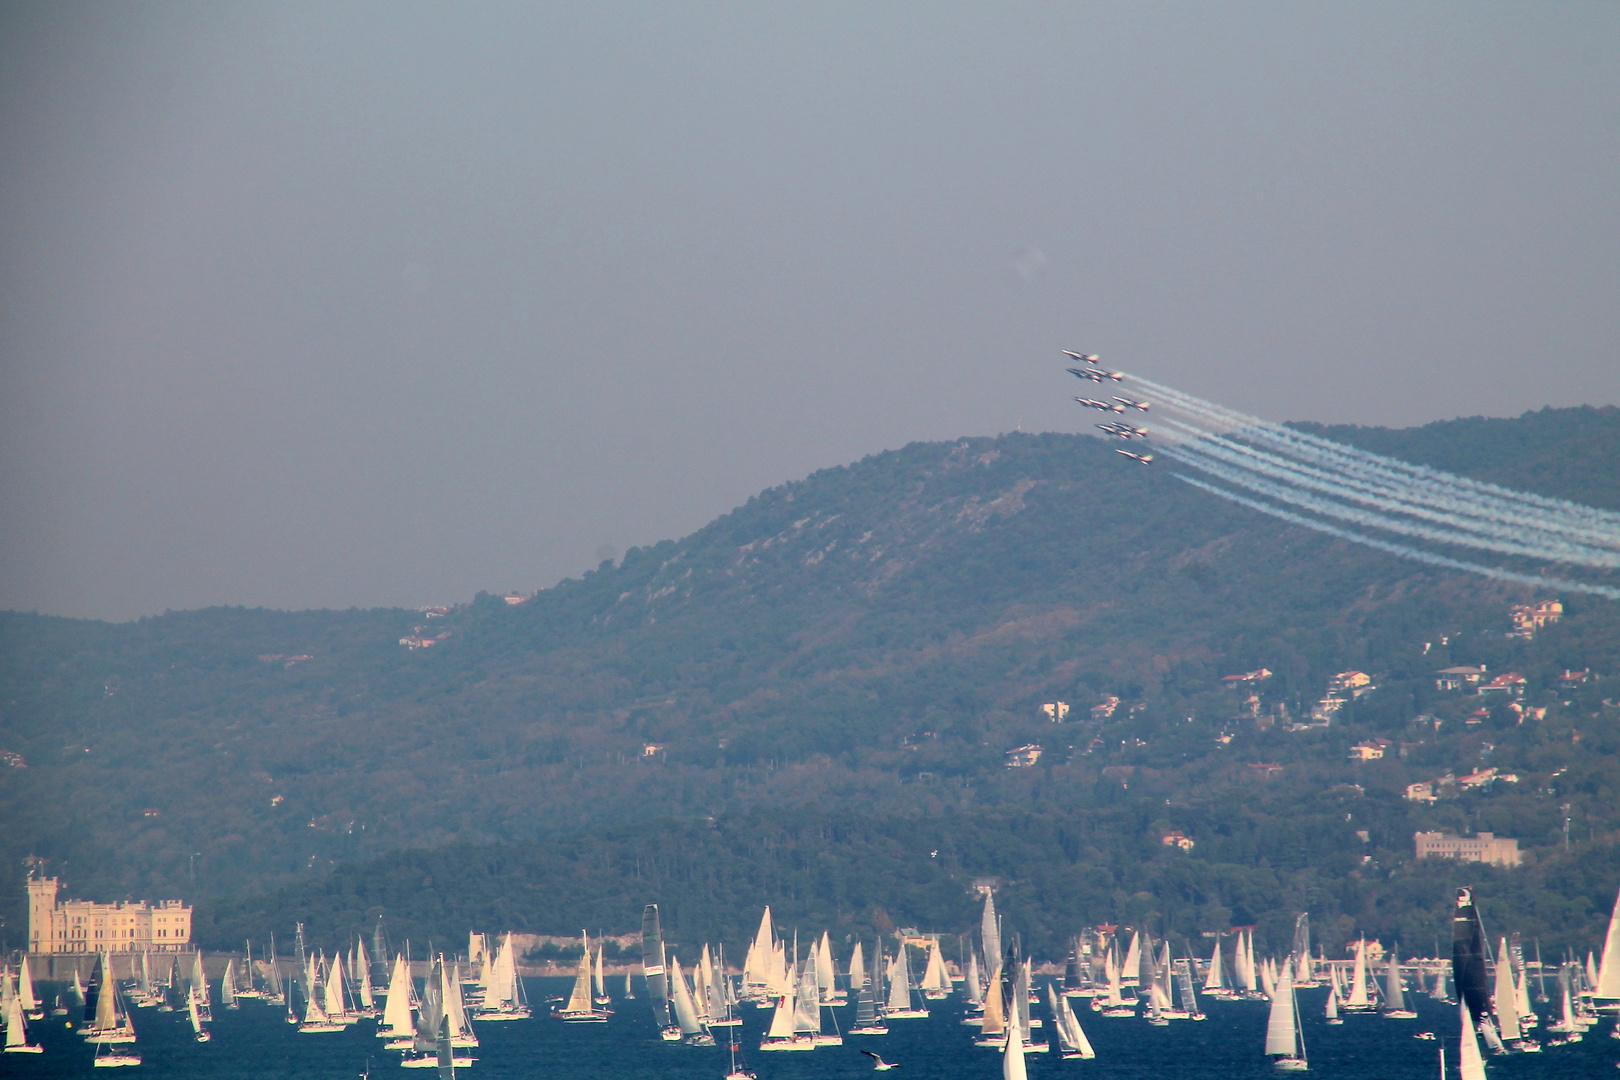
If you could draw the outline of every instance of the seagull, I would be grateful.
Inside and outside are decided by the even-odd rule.
[[[874,1063],[874,1071],[884,1071],[899,1067],[897,1063],[892,1063],[886,1062],[876,1053],[872,1051],[863,1049],[860,1052],[871,1058]]]

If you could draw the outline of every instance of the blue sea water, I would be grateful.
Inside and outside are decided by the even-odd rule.
[[[435,1072],[399,1070],[398,1055],[382,1051],[369,1020],[333,1034],[302,1034],[284,1022],[282,1009],[247,1000],[235,1011],[216,1008],[212,1042],[196,1044],[183,1013],[134,1012],[143,1065],[123,1070],[93,1070],[93,1050],[58,1017],[30,1024],[31,1037],[46,1048],[42,1055],[0,1055],[0,1077],[196,1080],[353,1080],[370,1064],[372,1078],[432,1080]],[[616,1003],[616,1014],[606,1024],[570,1025],[548,1018],[475,1025],[481,1044],[473,1068],[457,1072],[471,1080],[723,1080],[729,1064],[723,1033],[717,1048],[695,1048],[661,1042],[645,997]],[[1093,1061],[1064,1061],[1055,1053],[1029,1055],[1031,1080],[1122,1080],[1135,1079],[1259,1080],[1278,1077],[1261,1051],[1267,1012],[1265,1003],[1206,1001],[1207,1022],[1178,1021],[1157,1029],[1141,1019],[1105,1019],[1077,1001],[1077,1013],[1098,1055]],[[955,999],[935,1004],[928,1020],[893,1021],[888,1037],[846,1037],[846,1045],[801,1053],[759,1053],[757,1046],[770,1011],[744,1008],[738,1061],[764,1080],[857,1080],[873,1071],[861,1048],[874,1049],[901,1068],[890,1076],[908,1080],[1000,1079],[1000,1055],[971,1045],[972,1028],[960,1026],[961,1007]],[[1456,1077],[1458,1015],[1454,1008],[1420,998],[1418,1020],[1401,1021],[1366,1015],[1348,1016],[1342,1026],[1328,1027],[1320,1016],[1325,990],[1300,992],[1311,1076],[1331,1080],[1434,1080],[1438,1075],[1438,1048],[1445,1045],[1450,1077]],[[1487,1056],[1487,1074],[1494,1080],[1569,1080],[1619,1076],[1620,1041],[1608,1037],[1616,1022],[1607,1018],[1589,1031],[1582,1043],[1529,1055]],[[525,979],[531,1002],[566,992],[571,979]],[[854,1009],[837,1009],[839,1025],[847,1028]],[[1436,1043],[1412,1038],[1426,1029],[1442,1036]]]

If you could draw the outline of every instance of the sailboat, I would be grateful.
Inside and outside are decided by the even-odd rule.
[[[482,1005],[472,1013],[473,1020],[490,1021],[508,1021],[528,1018],[533,1014],[524,999],[521,980],[517,977],[515,951],[512,935],[509,931],[497,946],[492,958],[486,958],[483,977],[484,993]]]
[[[666,968],[659,912],[656,904],[649,904],[644,908],[642,924],[642,960],[643,974],[648,986],[655,1022],[664,1041],[680,1041],[681,1035],[679,1027],[671,1023]]]
[[[454,1076],[454,1069],[470,1067],[476,1059],[469,1055],[457,1056],[453,1046],[454,1021],[445,1006],[444,988],[448,982],[442,956],[434,960],[425,984],[421,1007],[418,1013],[412,1049],[401,1062],[403,1068],[437,1068],[441,1078]]]
[[[1049,1007],[1052,1013],[1063,1060],[1095,1058],[1094,1051],[1078,1022],[1067,997],[1058,994],[1049,982],[1048,987]]]
[[[815,1046],[814,1038],[796,1033],[797,995],[792,986],[778,999],[771,1023],[758,1048],[762,1051],[800,1051],[813,1050]]]
[[[858,942],[851,961],[850,974],[851,984],[856,993],[856,1021],[848,1034],[855,1035],[887,1035],[889,1031],[879,1012],[878,1004],[881,987],[880,976],[882,963],[881,944],[875,947],[874,958],[869,971],[862,968],[860,946]]]
[[[111,955],[103,952],[101,963],[100,980],[94,1020],[89,1028],[80,1030],[87,1041],[110,1044],[133,1044],[136,1039],[131,1016],[121,1005],[116,981],[111,970]]]
[[[1025,1050],[1024,1036],[1018,1025],[1017,1010],[1010,1008],[1005,1043],[1003,1049],[1002,1070],[1003,1080],[1027,1080],[1027,1070],[1024,1058]]]
[[[1404,994],[1398,956],[1398,948],[1392,948],[1390,955],[1385,984],[1385,1000],[1382,1016],[1392,1019],[1416,1019],[1417,1015],[1415,1011],[1407,1007]]]
[[[1459,1060],[1459,1070],[1460,1080],[1485,1080],[1484,1064],[1473,1021],[1466,1001],[1459,1001],[1460,1033]]]
[[[44,1016],[43,1005],[36,996],[27,955],[24,952],[19,966],[17,978],[17,995],[26,1019],[33,1020],[42,1020]]]
[[[976,951],[970,945],[968,949],[967,969],[963,985],[965,1001],[964,1016],[960,1024],[975,1026],[982,1024],[984,996],[981,980],[981,974]]]
[[[396,954],[396,959],[391,971],[382,1017],[376,1031],[377,1037],[399,1041],[386,1043],[385,1049],[409,1050],[415,1034],[413,1011],[415,1005],[413,981],[403,954]]]
[[[210,998],[210,989],[204,969],[201,951],[199,951],[194,953],[190,982],[191,987],[195,990],[196,1005],[199,1015],[204,1022],[212,1021]],[[188,1009],[190,1008],[188,994]]]
[[[777,948],[769,906],[763,912],[759,926],[745,956],[742,979],[742,999],[762,1008],[769,1005],[782,988],[778,973]]]
[[[998,963],[993,970],[984,997],[984,1010],[980,1027],[980,1034],[974,1041],[976,1046],[995,1047],[1004,1043],[1010,1023],[1009,1014],[1016,1013],[1003,991],[1002,966]]]
[[[227,964],[221,979],[221,1001],[224,1008],[231,1010],[239,1009],[237,1002],[237,973],[235,965],[235,957],[227,959]]]
[[[1181,1008],[1188,1018],[1195,1021],[1202,1021],[1208,1018],[1199,1006],[1193,974],[1194,959],[1190,956],[1184,959],[1176,961],[1176,976],[1181,998]]]
[[[728,1045],[730,1056],[730,1066],[724,1080],[757,1080],[756,1074],[738,1065],[736,1055],[738,1047],[736,1033],[732,1032],[729,1038]],[[729,1022],[732,1018],[729,1005],[725,1019]],[[728,1023],[724,1026],[730,1027],[739,1026]]]
[[[4,1053],[25,1053],[36,1054],[42,1052],[42,1046],[28,1043],[24,1005],[20,993],[6,995]]]
[[[330,1018],[319,1001],[319,990],[314,972],[314,962],[312,957],[306,968],[305,980],[303,984],[305,999],[305,1013],[297,1029],[302,1033],[329,1033],[345,1030],[345,1025]]]
[[[1212,998],[1224,999],[1230,996],[1225,981],[1222,964],[1222,958],[1219,938],[1217,937],[1214,943],[1203,988],[1205,995]]]
[[[671,991],[676,1019],[685,1042],[693,1046],[715,1046],[714,1039],[699,1019],[687,981],[675,956],[668,957]]]
[[[929,954],[924,973],[920,983],[920,988],[925,999],[933,1001],[942,1000],[947,997],[951,989],[951,984],[944,965],[940,943],[935,939],[930,942]]]
[[[926,1019],[929,1014],[926,1008],[915,1007],[911,998],[911,987],[906,947],[903,941],[898,946],[896,955],[887,974],[889,981],[889,994],[884,1012],[886,1020],[903,1019]]]
[[[1330,991],[1324,1010],[1326,1024],[1337,1026],[1342,1025],[1344,1021],[1339,1014],[1339,1001],[1336,983],[1330,981],[1329,987]]]
[[[1366,956],[1366,940],[1357,940],[1353,975],[1349,996],[1341,1003],[1343,1010],[1351,1012],[1361,1012],[1370,1011],[1376,1006],[1369,994],[1368,974]]]
[[[119,1006],[117,983],[112,974],[110,956],[104,953],[102,959],[102,972],[94,1026],[86,1033],[97,1045],[93,1067],[119,1067],[139,1065],[142,1061],[139,1053],[131,1049],[113,1049],[134,1043],[136,1038],[131,1019],[126,1011]]]
[[[188,989],[188,1015],[196,1043],[205,1043],[210,1041],[211,1035],[203,1025],[203,1021],[199,1005],[199,986],[194,982]]]
[[[741,1021],[731,1008],[727,978],[724,973],[723,952],[719,963],[716,963],[709,946],[705,944],[700,959],[700,970],[705,987],[707,1024],[711,1028],[741,1026]]]
[[[623,1000],[635,1000],[630,972],[627,971],[624,975],[622,992],[621,996]]]
[[[1111,950],[1105,959],[1105,969],[1107,980],[1107,992],[1102,1001],[1102,1016],[1114,1018],[1136,1016],[1136,1000],[1123,997],[1123,978],[1114,958],[1114,954]]]
[[[1609,922],[1596,978],[1593,982],[1592,998],[1595,1011],[1602,1013],[1620,1012],[1620,894],[1618,894]]]
[[[1292,965],[1288,965],[1280,974],[1271,1003],[1265,1042],[1265,1053],[1273,1058],[1273,1066],[1280,1071],[1304,1071],[1308,1069],[1305,1049],[1298,1019],[1297,999],[1292,984]]]
[[[576,978],[570,998],[565,1007],[555,1014],[563,1021],[573,1023],[593,1023],[606,1022],[609,1014],[596,1008],[592,997],[592,956],[586,931],[582,931],[582,951],[576,972]]]

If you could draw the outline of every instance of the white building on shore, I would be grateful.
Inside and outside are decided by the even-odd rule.
[[[190,947],[192,909],[178,900],[102,903],[58,898],[59,882],[55,877],[31,876],[27,883],[29,914],[29,952],[50,954],[112,952],[181,951]]]

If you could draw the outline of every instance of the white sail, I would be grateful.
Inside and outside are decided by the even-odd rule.
[[[341,956],[334,956],[327,972],[323,1006],[329,1018],[338,1018],[348,1015],[346,996],[344,990],[344,975]]]
[[[977,955],[970,946],[968,952],[967,970],[964,981],[964,993],[968,1003],[972,1006],[983,1006],[983,990],[981,984],[981,975],[977,959]]]
[[[981,941],[987,966],[999,965],[1001,961],[1001,949],[999,925],[993,902],[993,892],[987,888],[981,916]]]
[[[904,944],[902,942],[888,971],[889,993],[886,1009],[887,1013],[909,1011],[911,1007],[909,971]]]
[[[1601,999],[1620,999],[1620,893],[1618,895],[1609,921],[1600,963],[1594,984],[1593,997]]]
[[[365,952],[363,939],[357,938],[354,971],[360,1006],[367,1010],[371,1010],[375,1004],[373,989],[371,985],[370,962]]]
[[[1517,1041],[1521,1036],[1514,983],[1508,954],[1506,938],[1502,937],[1497,956],[1494,985],[1493,1006],[1497,1019],[1497,1025],[1500,1038],[1507,1042]]]
[[[1356,947],[1355,963],[1350,994],[1344,1003],[1347,1008],[1367,1008],[1370,1004],[1368,994],[1365,950],[1366,940],[1358,940]]]
[[[1140,932],[1133,932],[1132,936],[1121,971],[1121,980],[1124,985],[1139,984],[1140,980],[1141,954],[1142,956]]]
[[[1339,1016],[1339,1000],[1336,985],[1330,984],[1330,992],[1324,1010],[1324,1015],[1327,1020],[1336,1020]]]
[[[1466,1002],[1459,1002],[1459,1011],[1461,1027],[1460,1038],[1459,1065],[1460,1080],[1485,1080],[1485,1072],[1483,1058]]]
[[[684,1037],[698,1034],[702,1029],[697,1016],[688,984],[676,957],[672,954],[668,958],[668,965],[672,996],[677,1022]]]
[[[848,969],[848,986],[851,993],[857,993],[865,983],[866,977],[862,943],[858,941],[853,946]]]
[[[1049,983],[1049,1003],[1053,1013],[1061,1042],[1067,1052],[1078,1053],[1082,1059],[1093,1059],[1095,1054],[1067,998],[1057,994]]]
[[[1027,1075],[1025,1059],[1024,1035],[1018,1024],[1016,1010],[1009,1010],[1006,1039],[1003,1055],[1002,1068],[1003,1080],[1027,1080]]]
[[[599,942],[595,957],[594,972],[594,991],[597,998],[602,999],[607,997],[605,978],[605,947]]]
[[[948,993],[951,987],[949,976],[945,969],[940,942],[936,939],[931,942],[926,968],[920,984],[922,991],[933,993]]]
[[[821,1004],[825,1004],[831,1001],[835,988],[835,967],[828,932],[824,931],[813,953],[815,962],[816,975]]]
[[[767,1034],[768,1039],[790,1039],[794,1036],[795,996],[791,988],[780,997]]]
[[[5,1006],[5,1048],[7,1052],[28,1052],[32,1049],[27,1042],[23,1000],[19,994],[7,994]],[[9,979],[7,979],[7,988],[9,991]]]
[[[1219,938],[1217,936],[1213,947],[1208,971],[1204,984],[1205,992],[1224,989],[1224,985],[1221,951]]]
[[[397,954],[390,978],[379,1035],[404,1036],[412,1031],[412,981],[403,954]]]
[[[21,959],[18,973],[17,986],[17,995],[22,1009],[25,1014],[33,1014],[41,1012],[42,1006],[36,996],[33,984],[28,957],[25,952]]]
[[[1245,968],[1244,987],[1250,994],[1257,990],[1257,967],[1254,953],[1253,930],[1246,930],[1242,937],[1245,959]]]
[[[1290,1058],[1296,1057],[1297,1029],[1291,971],[1285,968],[1279,979],[1272,997],[1265,1042],[1265,1054]]]
[[[772,970],[775,954],[775,942],[769,907],[765,906],[755,937],[748,948],[744,963],[743,980],[745,988],[764,989],[773,986]]]
[[[564,1011],[574,1013],[586,1013],[592,1010],[594,1004],[591,991],[591,952],[586,931],[582,930],[582,953],[577,967],[575,983],[569,1000]]]
[[[194,984],[188,988],[188,1016],[194,1034],[200,1036],[203,1032],[203,1026],[198,1005],[198,987]]]

